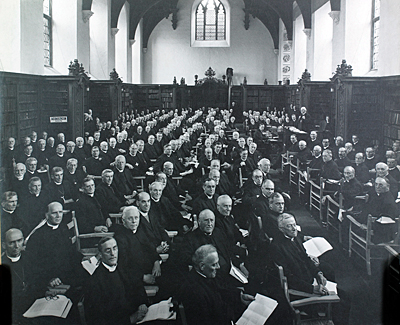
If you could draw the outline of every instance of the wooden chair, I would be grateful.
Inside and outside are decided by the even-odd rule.
[[[72,221],[67,225],[69,229],[73,229],[74,233],[73,237],[71,237],[72,244],[75,244],[77,249],[82,255],[90,257],[98,254],[98,249],[97,247],[87,248],[82,248],[81,245],[81,239],[96,238],[100,238],[109,236],[113,236],[114,234],[113,232],[101,233],[93,233],[81,234],[79,233],[78,224],[75,215],[75,211],[72,211]]]
[[[284,271],[282,266],[278,266],[279,275],[282,289],[283,289],[285,297],[294,315],[293,324],[309,324],[313,323],[318,320],[318,324],[332,324],[332,304],[340,302],[340,299],[338,295],[330,295],[322,296],[299,291],[297,290],[289,289],[287,279],[284,275]],[[325,312],[323,316],[319,317],[316,319],[304,318],[304,316],[308,316],[306,313],[301,311],[301,308],[305,306],[309,306],[312,305],[316,305],[324,307]],[[302,297],[304,298],[293,300],[291,299],[290,295],[298,297]],[[325,320],[325,323],[320,321]]]
[[[120,213],[109,213],[109,217],[116,222],[114,223],[116,224],[122,224],[122,212]]]
[[[298,173],[298,179],[297,183],[298,187],[298,194],[299,198],[300,198],[306,194],[307,184],[308,180],[307,171],[303,171],[299,170]]]
[[[317,210],[319,214],[320,220],[322,220],[322,200],[323,190],[321,186],[322,177],[317,180],[310,180],[309,182],[310,186],[309,205],[310,211],[311,213],[313,208]]]
[[[243,175],[242,170],[240,166],[238,170],[239,178],[239,188],[242,188],[244,184],[248,179],[249,178],[243,177]]]
[[[353,215],[347,214],[346,218],[350,221],[349,230],[349,247],[348,251],[350,258],[353,252],[359,256],[366,261],[367,273],[371,276],[371,261],[374,260],[383,258],[382,255],[378,256],[372,256],[372,251],[384,249],[389,246],[394,247],[399,247],[400,225],[400,221],[397,217],[397,233],[396,237],[392,242],[386,243],[380,243],[376,244],[372,242],[373,231],[372,228],[373,223],[379,218],[371,216],[373,215],[368,215],[367,224],[365,225],[357,221]]]
[[[290,187],[293,183],[294,186],[297,186],[298,176],[299,166],[300,162],[299,161],[296,157],[292,157],[289,162],[289,185]]]
[[[343,223],[338,220],[338,214],[340,209],[343,209],[343,196],[340,192],[337,200],[331,197],[333,196],[328,195],[326,200],[327,210],[327,222],[329,229],[333,229],[334,231],[338,233],[339,243],[342,243],[342,224]]]
[[[146,178],[145,176],[134,176],[133,179],[138,183],[140,183],[140,185],[137,185],[138,192],[140,192],[145,191],[144,184],[144,182]]]

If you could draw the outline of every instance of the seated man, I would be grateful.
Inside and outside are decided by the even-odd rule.
[[[16,228],[21,230],[26,233],[30,230],[22,219],[18,215],[17,207],[18,203],[18,196],[16,192],[10,191],[3,192],[1,204],[2,208],[1,213],[1,238],[4,238],[5,232],[11,228]]]
[[[151,198],[151,204],[149,212],[151,215],[155,216],[162,228],[169,230],[176,230],[180,233],[186,233],[192,227],[192,223],[190,220],[183,218],[181,212],[177,209],[174,206],[167,197],[163,196],[163,185],[158,182],[153,182],[149,187],[149,191]]]
[[[237,222],[234,217],[231,213],[232,209],[232,199],[227,195],[220,195],[217,200],[217,211],[215,212],[216,222],[216,228],[220,228],[224,233],[229,242],[229,246],[232,250],[232,254],[239,255],[243,258],[246,256],[246,251],[241,247],[235,245],[238,243],[244,243],[244,233],[247,233],[242,229],[240,229]]]
[[[219,255],[216,248],[210,244],[206,244],[197,248],[191,258],[191,263],[194,267],[190,272],[189,277],[182,287],[179,297],[183,304],[185,309],[185,313],[188,320],[188,324],[195,325],[226,325],[231,324],[239,318],[245,308],[254,298],[254,297],[244,293],[238,289],[228,288],[224,287],[222,283],[216,279],[217,273],[220,268],[219,261]]]
[[[322,156],[323,162],[324,162],[321,169],[320,176],[327,180],[329,179],[334,180],[340,180],[341,178],[341,174],[336,163],[332,160],[332,151],[329,149],[327,149],[323,151]]]
[[[220,259],[221,272],[218,276],[225,278],[229,277],[229,272],[231,268],[231,264],[232,250],[229,246],[229,242],[223,231],[219,228],[215,228],[215,215],[210,209],[205,209],[199,214],[198,219],[199,227],[186,235],[184,242],[181,248],[180,261],[183,265],[184,268],[191,264],[191,257],[199,246],[207,244],[211,244],[216,247],[219,253]]]
[[[131,277],[148,284],[154,284],[157,276],[158,278],[161,274],[161,259],[147,237],[143,232],[136,232],[140,224],[140,213],[136,206],[130,206],[125,208],[122,214],[122,225],[117,224],[112,226],[112,229],[115,233],[115,238],[119,244],[119,250],[121,254],[120,261],[121,266],[131,270]]]
[[[10,189],[18,194],[21,198],[27,195],[28,189],[29,178],[26,174],[26,168],[25,164],[21,163],[17,163],[14,167],[14,177],[12,177],[9,188]]]
[[[116,194],[112,186],[114,173],[111,169],[106,169],[102,171],[102,182],[96,187],[95,196],[100,204],[104,215],[106,217],[111,213],[119,213],[125,204],[129,203],[120,199]]]
[[[354,217],[363,224],[362,228],[366,230],[367,218],[369,214],[378,218],[382,216],[389,217],[394,220],[399,214],[394,198],[390,191],[390,181],[385,177],[376,177],[375,182],[374,191],[370,192],[368,202],[362,207],[362,211],[360,215]],[[394,237],[397,228],[396,223],[386,224],[381,224],[375,221],[372,226],[374,233],[372,239],[374,243],[390,242]]]
[[[29,284],[27,276],[29,268],[27,254],[23,249],[24,237],[20,229],[12,228],[5,232],[4,238],[2,235],[2,250],[1,261],[3,265],[7,265],[9,268],[11,273],[12,287],[12,318],[13,324],[18,324],[23,323],[23,318],[22,314],[28,309],[33,302],[33,298],[29,296]]]
[[[368,167],[365,165],[364,158],[364,154],[360,152],[359,152],[355,154],[355,161],[354,165],[355,171],[355,176],[362,184],[366,184],[371,178]]]
[[[85,311],[88,324],[101,324],[105,325],[118,324],[134,324],[144,318],[147,312],[147,297],[142,283],[137,281],[132,277],[128,269],[124,269],[123,266],[118,264],[119,255],[117,241],[111,237],[104,237],[99,242],[98,246],[101,259],[100,265],[89,279],[85,291]]]
[[[115,159],[115,165],[113,169],[114,175],[112,186],[115,192],[121,201],[127,200],[131,203],[133,203],[135,195],[137,194],[137,186],[135,180],[134,180],[130,170],[127,169],[126,159],[123,155],[118,155]]]
[[[329,291],[325,286],[327,281],[319,267],[316,259],[311,259],[307,254],[303,245],[303,240],[307,239],[302,236],[298,236],[296,221],[293,215],[284,212],[278,219],[278,225],[280,234],[274,237],[271,246],[271,255],[274,262],[278,265],[283,267],[284,273],[287,279],[289,288],[312,294],[321,295],[330,295]],[[347,324],[350,307],[349,303],[345,301],[345,294],[338,291],[341,298],[341,303],[334,305],[333,319],[336,324]],[[317,284],[313,283],[316,278]]]
[[[157,219],[153,214],[154,212],[150,212],[151,204],[150,195],[146,192],[142,192],[138,194],[136,202],[141,218],[140,222],[139,233],[143,233],[147,237],[149,241],[152,245],[154,250],[156,250],[158,254],[163,253],[167,253],[169,249],[169,245],[170,241],[169,237],[164,228],[162,228]]]
[[[46,204],[55,201],[59,202],[63,204],[69,204],[73,203],[76,198],[78,193],[75,191],[72,185],[69,181],[63,179],[64,173],[63,168],[59,167],[53,167],[51,171],[51,182],[45,185],[43,189],[43,194],[46,199]]]
[[[218,196],[215,192],[216,186],[215,181],[209,178],[206,178],[203,182],[203,193],[193,201],[193,214],[198,215],[201,211],[205,209],[209,209],[214,212],[216,211],[217,204],[217,200]]]
[[[78,169],[78,160],[75,158],[71,158],[67,160],[66,169],[65,173],[64,174],[64,179],[72,184],[74,188],[75,192],[79,191],[79,188],[83,180],[87,175],[86,174],[80,166]]]
[[[66,224],[62,223],[63,219],[63,207],[61,203],[57,202],[53,202],[48,205],[46,214],[45,215],[46,221],[30,235],[26,245],[26,250],[34,259],[30,269],[30,280],[35,286],[34,290],[39,296],[43,294],[47,286],[55,287],[61,284],[77,285],[80,279],[78,272],[82,269],[79,264],[80,258],[70,239],[70,233]]]
[[[340,147],[338,150],[338,158],[334,160],[338,167],[340,172],[344,172],[343,171],[346,166],[350,166],[352,164],[350,160],[347,156],[347,152],[345,148],[344,147]]]
[[[110,227],[112,223],[108,215],[104,215],[100,204],[97,199],[95,195],[95,184],[93,178],[87,176],[82,183],[82,192],[79,196],[76,202],[75,207],[76,213],[76,217],[79,227],[80,233],[104,232],[108,232],[108,227]]]
[[[42,219],[45,212],[46,206],[45,198],[42,191],[42,183],[40,177],[31,178],[28,186],[29,192],[28,196],[24,198],[21,202],[18,210],[18,214],[27,226],[28,235],[33,228],[37,226]]]

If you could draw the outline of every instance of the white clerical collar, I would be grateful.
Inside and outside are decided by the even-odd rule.
[[[148,218],[148,212],[145,213],[145,212],[140,211],[140,212],[144,217]]]
[[[61,154],[57,154],[57,156],[62,158],[63,156],[64,158],[64,154],[60,155]]]
[[[29,170],[26,171],[33,175],[35,173]]]
[[[53,229],[51,230],[55,230],[59,227],[59,223],[58,225],[52,225],[47,222],[47,225]]]
[[[159,202],[160,200],[161,199],[157,199],[157,200],[152,197],[152,200],[155,202]]]
[[[284,234],[284,236],[292,241],[294,241],[294,237],[290,237]]]
[[[112,266],[108,265],[103,262],[102,261],[103,266],[110,272],[114,272],[116,270],[117,264]]]
[[[370,158],[366,157],[366,159],[370,160],[375,158],[374,157],[374,156]]]
[[[125,170],[121,170],[116,167],[117,170],[121,173]]]
[[[320,155],[314,157],[317,158],[321,157],[321,153]]]
[[[205,278],[207,278],[205,275],[198,271],[196,271],[198,274]]]
[[[209,199],[212,199],[213,197],[214,196],[210,196],[205,193],[204,192],[205,196]]]
[[[93,198],[94,197],[94,193],[90,194],[86,194],[89,196]]]
[[[18,262],[20,260],[21,254],[20,252],[19,256],[15,257],[12,257],[8,256],[8,254],[5,255],[10,259],[12,263]]]
[[[53,182],[58,186],[62,185],[62,182]]]
[[[19,181],[23,180],[24,176],[20,176],[16,177],[18,181]]]
[[[15,210],[11,211],[12,210],[7,210],[3,208],[4,211],[10,214],[14,213]]]

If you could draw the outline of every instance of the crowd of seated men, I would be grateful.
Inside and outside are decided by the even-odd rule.
[[[300,241],[308,236],[297,237],[295,216],[287,213],[290,207],[290,199],[277,172],[271,168],[272,156],[288,150],[298,156],[305,168],[309,163],[323,177],[339,181],[348,210],[354,197],[370,187],[371,202],[362,207],[364,213],[383,214],[394,218],[399,214],[395,202],[400,173],[397,164],[400,153],[398,141],[385,156],[378,157],[373,147],[361,148],[355,135],[347,146],[338,136],[331,148],[328,137],[319,138],[313,129],[309,138],[298,141],[294,133],[279,152],[257,151],[257,146],[280,134],[282,130],[273,126],[295,126],[301,130],[310,129],[310,118],[304,107],[298,113],[294,107],[289,111],[248,112],[255,127],[254,139],[238,132],[231,111],[211,108],[161,111],[137,115],[125,111],[116,121],[101,121],[90,113],[85,114],[85,136],[67,140],[63,132],[51,137],[45,131],[39,137],[35,131],[17,146],[14,138],[9,138],[7,147],[2,152],[2,206],[1,217],[2,263],[10,266],[13,277],[13,316],[15,324],[29,322],[21,316],[34,300],[44,296],[49,288],[65,284],[72,285],[67,294],[75,304],[84,296],[86,320],[90,324],[134,324],[145,316],[149,302],[143,286],[156,285],[160,288],[155,299],[162,300],[172,296],[185,306],[189,324],[231,324],[258,291],[277,300],[279,306],[267,323],[276,324],[289,324],[293,316],[280,288],[275,262],[287,268],[289,286],[319,295],[326,295],[324,271],[334,280],[331,269],[308,257],[301,245],[295,248],[286,248],[285,239]],[[81,265],[82,255],[73,244],[72,215],[76,218],[80,233],[105,234],[101,240],[88,239],[86,245],[98,247],[100,264],[91,276]],[[246,286],[229,275],[234,265],[250,279]],[[341,302],[341,311],[336,313],[335,324],[346,323],[348,312]],[[68,320],[80,323],[73,308]],[[313,274],[318,284],[313,284]]]

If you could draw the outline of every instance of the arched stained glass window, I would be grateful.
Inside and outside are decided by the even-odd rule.
[[[218,0],[202,0],[197,7],[196,14],[196,32],[195,37],[196,41],[219,41],[226,40],[226,12],[224,7],[222,3]]]

